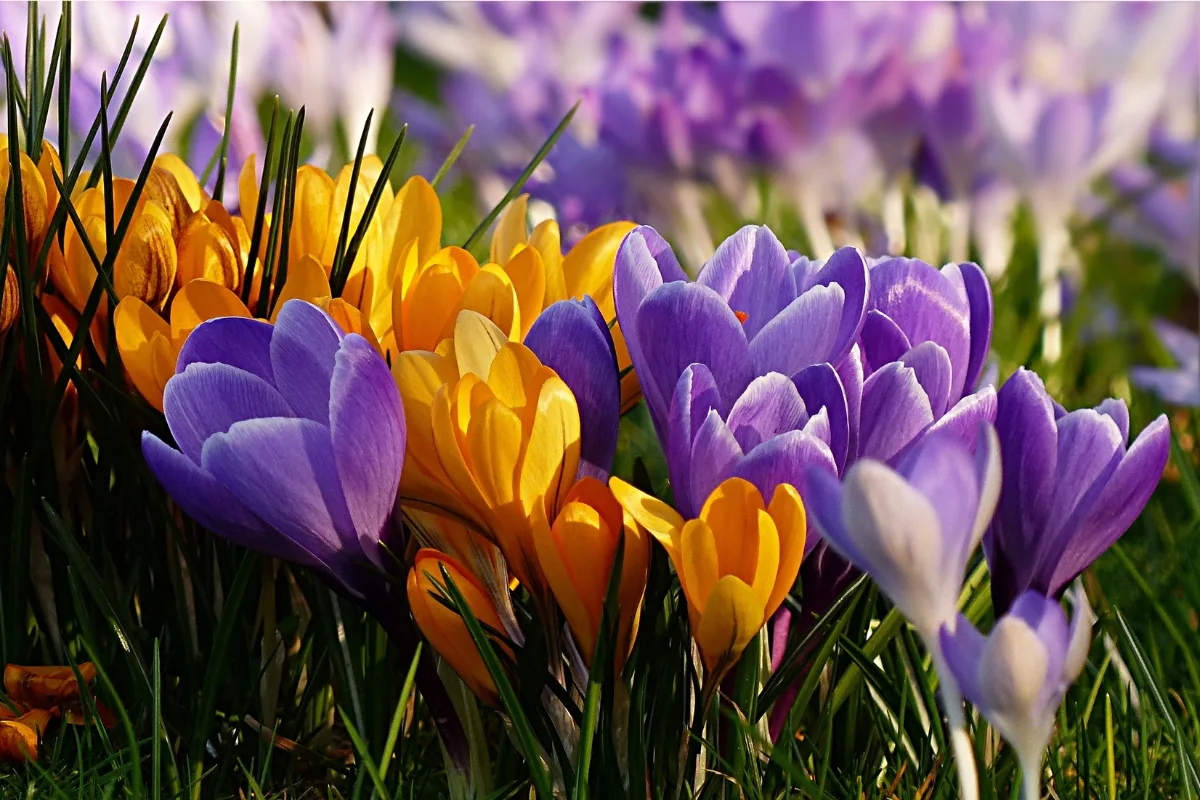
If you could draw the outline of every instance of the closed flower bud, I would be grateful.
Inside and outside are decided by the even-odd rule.
[[[13,325],[20,313],[20,301],[18,280],[15,271],[9,265],[6,269],[2,301],[0,301],[0,335],[5,334]]]
[[[148,200],[157,204],[165,213],[171,224],[172,238],[177,241],[193,212],[193,211],[174,174],[166,168],[156,164],[151,169],[143,191]]]
[[[496,687],[462,618],[454,609],[441,601],[440,596],[450,603],[443,569],[464,598],[472,613],[486,630],[504,631],[498,614],[485,589],[461,564],[446,554],[430,549],[421,549],[416,555],[407,580],[407,596],[417,626],[440,656],[445,659],[472,691],[483,701],[494,706],[500,704]],[[438,585],[446,588],[448,594],[443,594]],[[507,651],[507,646],[498,646]]]
[[[208,217],[206,213],[196,213],[187,222],[178,240],[178,270],[175,283],[181,288],[193,280],[204,279],[220,284],[236,292],[240,282],[241,272],[237,249],[231,235]]]
[[[42,176],[37,167],[27,154],[21,152],[19,156],[20,164],[20,179],[25,227],[24,232],[26,245],[31,253],[39,247],[46,232],[49,223],[48,200],[46,187]],[[0,220],[7,212],[11,172],[10,155],[7,149],[0,151]],[[16,246],[14,237],[12,246]]]
[[[617,632],[615,662],[622,665],[635,638],[642,596],[645,588],[650,555],[649,541],[630,513],[623,510],[610,491],[602,482],[590,477],[580,480],[567,496],[565,503],[552,525],[539,525],[534,528],[534,539],[538,558],[552,593],[565,616],[585,662],[591,666],[599,636],[601,619],[618,544],[623,534],[625,542],[617,601]]]
[[[171,220],[168,215],[156,202],[146,202],[126,233],[114,269],[114,287],[118,297],[135,296],[157,309],[163,308],[175,282],[177,267],[177,255]]]

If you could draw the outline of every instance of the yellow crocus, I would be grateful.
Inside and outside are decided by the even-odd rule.
[[[572,488],[552,525],[539,525],[534,528],[534,541],[538,559],[550,589],[563,612],[586,664],[591,666],[600,630],[601,618],[618,543],[623,533],[625,542],[618,594],[617,647],[615,661],[618,667],[624,663],[636,635],[642,597],[645,589],[650,556],[649,540],[631,515],[618,504],[609,488],[595,478],[585,477]]]
[[[40,247],[48,227],[52,210],[44,178],[38,167],[26,153],[19,151],[19,156],[25,242],[30,253],[36,253]],[[9,149],[5,147],[0,153],[0,214],[8,214],[6,208],[11,170]]]
[[[407,578],[407,597],[417,626],[439,655],[446,660],[472,691],[483,701],[494,706],[500,705],[495,684],[483,661],[461,616],[442,602],[438,584],[448,589],[441,569],[445,570],[481,625],[496,631],[504,630],[497,612],[485,590],[466,568],[452,557],[432,549],[418,550]],[[512,652],[503,644],[497,645],[511,656]]]
[[[133,296],[158,310],[164,307],[175,281],[177,258],[171,219],[163,209],[143,193],[139,198],[113,268],[113,284],[118,298]],[[107,252],[107,228],[104,189],[96,187],[82,192],[75,203],[83,233],[73,224],[67,224],[64,236],[65,269],[63,293],[80,311],[97,278],[96,269],[84,243],[85,236],[97,258],[103,261]],[[113,198],[114,224],[121,218],[132,195],[135,182],[124,179],[113,179]]]
[[[755,485],[739,478],[730,478],[716,487],[706,500],[698,518],[685,521],[673,508],[614,477],[609,482],[614,495],[624,508],[663,545],[673,565],[686,597],[692,633],[707,671],[718,680],[737,660],[745,648],[778,608],[796,580],[803,555],[806,533],[806,514],[798,491],[789,484],[779,484],[767,506]]]
[[[448,513],[496,543],[513,574],[542,600],[546,586],[538,565],[533,538],[534,526],[556,519],[576,478],[580,456],[580,422],[576,401],[567,385],[526,347],[509,339],[496,325],[478,312],[464,311],[458,316],[453,339],[443,342],[435,352],[403,352],[393,366],[408,419],[408,448],[400,495],[423,509]]]

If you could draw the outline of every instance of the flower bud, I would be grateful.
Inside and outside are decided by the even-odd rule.
[[[114,287],[118,297],[135,296],[157,310],[163,308],[174,284],[177,270],[177,255],[170,216],[156,203],[147,201],[126,232],[114,268]]]
[[[407,579],[407,595],[415,621],[427,640],[481,700],[492,705],[498,705],[499,700],[495,684],[483,661],[461,616],[437,598],[441,593],[436,584],[445,586],[444,569],[482,626],[498,631],[504,630],[498,614],[485,589],[461,564],[446,554],[426,548],[417,553]]]
[[[19,156],[20,164],[20,178],[23,210],[25,241],[30,253],[35,252],[40,245],[48,227],[49,221],[47,192],[44,181],[37,167],[27,154],[20,152]],[[6,215],[11,172],[10,155],[7,149],[0,151],[0,220]]]

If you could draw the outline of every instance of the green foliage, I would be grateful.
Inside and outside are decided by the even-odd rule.
[[[102,360],[87,335],[67,346],[35,300],[53,239],[81,223],[70,201],[61,202],[41,252],[31,252],[20,218],[20,169],[15,145],[0,251],[14,254],[23,316],[0,344],[0,436],[6,471],[0,497],[0,658],[5,663],[98,665],[97,698],[117,714],[116,728],[62,726],[47,736],[39,763],[0,768],[0,796],[64,798],[436,798],[461,779],[447,775],[429,716],[413,684],[418,658],[402,663],[378,624],[301,570],[253,555],[203,531],[173,508],[144,465],[137,437],[145,429],[167,436],[164,418],[130,393],[114,348]],[[492,799],[558,793],[573,798],[679,797],[950,798],[957,792],[929,659],[900,618],[864,579],[785,652],[780,670],[768,676],[753,646],[707,710],[701,702],[684,602],[663,552],[655,550],[635,647],[621,672],[598,667],[582,687],[566,688],[544,668],[546,639],[559,635],[562,620],[542,618],[527,600],[517,604],[528,637],[510,662],[443,573],[446,602],[462,613],[508,710],[474,709],[491,761]],[[1044,766],[1054,797],[1200,798],[1200,579],[1193,563],[1200,546],[1199,422],[1179,413],[1170,473],[1129,535],[1088,574],[1088,589],[1099,616],[1090,665],[1066,698]],[[1143,424],[1162,407],[1127,384],[1129,366],[1164,358],[1147,327],[1152,316],[1179,314],[1189,290],[1150,254],[1109,239],[1102,228],[1080,232],[1083,282],[1066,327],[1064,356],[1053,366],[1041,362],[1031,221],[1020,219],[1014,264],[995,288],[995,349],[1002,378],[1023,363],[1041,371],[1068,407],[1094,403],[1111,393],[1131,399],[1135,425]],[[113,207],[111,154],[164,27],[159,24],[110,122],[109,112],[133,50],[136,28],[102,95],[99,114],[81,143],[70,140],[70,6],[46,56],[48,37],[31,24],[24,80],[6,40],[3,47],[9,141],[36,150],[56,98],[60,117],[58,147],[67,170],[57,188],[68,199],[87,165]],[[295,204],[295,171],[305,149],[303,111],[282,113],[272,107],[251,254],[265,238],[286,248]],[[669,498],[665,466],[644,406],[623,418],[617,473],[644,489]],[[500,204],[477,223],[471,187],[461,182],[443,185],[446,238],[475,245],[570,122],[569,114]],[[985,798],[1015,798],[1019,771],[1012,754],[977,716],[971,719]],[[341,219],[333,286],[339,292],[401,150],[405,128],[393,127],[395,143],[361,220]],[[132,212],[114,224],[104,258],[88,248],[99,276],[81,316],[84,330],[105,301],[116,303],[111,271]],[[285,278],[286,250],[265,247],[260,314],[269,311]],[[964,612],[985,627],[991,623],[986,581],[978,568],[963,597]],[[605,603],[596,663],[614,663],[616,578]],[[775,705],[791,695],[779,744],[772,746],[764,731]],[[74,414],[86,421],[87,441],[66,452],[61,446]],[[583,736],[565,743],[547,708],[555,703]],[[803,241],[795,220],[769,202],[770,216],[792,242]],[[133,192],[141,194],[166,126],[165,120]],[[469,130],[438,173],[440,183],[468,142]],[[226,135],[215,160],[219,187],[225,183]],[[735,228],[737,214],[725,207],[714,230]],[[357,177],[365,152],[365,131],[351,169]],[[98,708],[88,696],[84,712],[95,720]],[[51,351],[64,367],[53,381]],[[1114,307],[1112,328],[1099,324]]]

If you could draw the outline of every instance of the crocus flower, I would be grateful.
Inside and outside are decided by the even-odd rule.
[[[36,254],[40,249],[56,205],[57,189],[47,171],[51,167],[56,170],[61,181],[63,173],[56,154],[48,143],[43,143],[43,152],[37,164],[24,152],[19,152],[20,175],[25,242],[30,253]],[[4,211],[9,195],[9,186],[11,175],[11,165],[7,137],[5,137],[0,154],[0,188],[3,192],[3,197],[0,201],[0,211]],[[45,185],[48,178],[51,186]]]
[[[465,600],[471,611],[481,624],[496,631],[504,631],[497,612],[486,591],[466,567],[448,555],[423,547],[415,556],[407,578],[407,595],[410,607],[418,627],[441,657],[445,659],[476,696],[492,706],[499,706],[500,702],[495,684],[461,616],[437,598],[442,597],[448,602],[450,597],[442,572],[443,568]],[[506,645],[500,644],[503,649],[512,655]],[[448,591],[444,596],[439,587]]]
[[[492,539],[519,580],[537,592],[546,588],[536,557],[532,528],[556,520],[576,479],[588,472],[605,478],[615,451],[619,389],[612,341],[594,305],[564,301],[546,312],[529,334],[544,355],[545,362],[529,347],[509,340],[503,331],[481,314],[467,310],[459,312],[453,338],[439,345],[437,352],[404,351],[396,362],[395,373],[412,426],[411,466],[403,481],[405,500],[427,510],[448,512]]]
[[[554,598],[564,614],[586,665],[592,664],[600,629],[601,619],[619,540],[624,537],[623,559],[617,598],[616,641],[615,663],[620,669],[635,639],[650,558],[649,540],[629,512],[623,509],[605,484],[592,477],[585,477],[572,488],[552,525],[540,525],[534,528],[534,543],[539,562]]]
[[[1068,413],[1051,399],[1037,374],[1022,368],[1005,383],[998,395],[997,429],[1005,468],[998,512],[984,543],[992,578],[992,596],[997,613],[1004,613],[1027,588],[1055,598],[1122,535],[1142,511],[1157,484],[1169,455],[1170,437],[1166,416],[1157,417],[1127,449],[1130,416],[1123,401],[1108,399],[1094,409],[1081,409]]]
[[[926,435],[894,468],[872,459],[861,459],[848,471],[843,484],[820,469],[809,473],[810,509],[826,541],[852,564],[868,574],[928,641],[935,641],[940,625],[955,618],[957,600],[969,558],[980,541],[993,513],[1000,488],[1000,452],[995,430],[982,422],[970,442],[942,431]]]
[[[726,240],[701,270],[695,283],[689,282],[669,245],[654,229],[642,226],[628,233],[618,252],[613,281],[617,315],[660,439],[664,440],[670,399],[681,374],[691,363],[707,364],[716,380],[722,403],[718,410],[724,415],[755,377],[775,371],[794,379],[806,400],[809,389],[801,371],[826,361],[836,366],[848,355],[860,331],[868,297],[868,271],[862,256],[846,247],[815,269],[796,267],[778,239],[767,227],[746,226]]]
[[[8,717],[7,707],[0,707],[0,759],[12,763],[24,763],[28,761],[38,761],[38,746],[40,738],[47,728],[51,719],[50,711],[43,709],[32,709],[18,716]]]
[[[858,340],[865,380],[860,387],[855,371],[841,370],[852,417],[859,421],[850,428],[859,456],[886,461],[893,459],[920,434],[935,424],[969,432],[978,420],[994,420],[994,397],[990,391],[973,395],[989,349],[992,323],[992,297],[987,278],[979,267],[970,263],[948,265],[939,270],[917,259],[884,258],[871,265],[867,310]]]
[[[1026,800],[1040,798],[1041,759],[1053,732],[1056,711],[1070,685],[1079,676],[1087,660],[1093,616],[1084,591],[1078,586],[1073,593],[1074,613],[1070,626],[1059,602],[1032,590],[1022,593],[985,639],[965,617],[960,617],[956,627],[943,626],[940,633],[941,645],[950,674],[965,695],[1013,746],[1023,769]]]
[[[723,417],[719,409],[725,407],[712,371],[704,364],[692,364],[681,375],[670,404],[665,449],[677,509],[687,518],[695,517],[712,491],[728,477],[741,477],[754,483],[765,496],[771,494],[780,482],[802,487],[808,468],[820,465],[832,476],[838,473],[829,445],[830,427],[826,408],[811,414],[792,381],[778,372],[755,378]],[[832,368],[827,369],[831,382],[837,383]]]
[[[805,548],[806,526],[805,508],[795,487],[785,483],[776,487],[767,505],[756,486],[740,478],[729,478],[714,489],[695,518],[686,520],[668,505],[645,494],[615,477],[609,483],[619,503],[664,546],[674,567],[687,600],[691,630],[709,674],[705,681],[719,681],[780,605],[796,580]]]
[[[1177,363],[1177,368],[1163,369],[1144,366],[1133,367],[1130,371],[1130,379],[1135,384],[1162,397],[1165,401],[1178,405],[1195,407],[1200,406],[1200,337],[1195,333],[1159,319],[1154,325],[1158,338]]]
[[[75,671],[71,667],[6,665],[3,676],[5,692],[18,713],[14,713],[5,705],[0,705],[0,719],[18,719],[29,712],[39,710],[46,712],[52,718],[62,718],[71,725],[83,725],[86,720],[83,697],[84,692],[95,694],[91,688],[97,677],[97,669],[91,661],[77,665],[78,674],[83,680],[82,690]],[[93,696],[91,700],[99,722],[107,728],[115,727],[116,718],[100,699]]]
[[[176,374],[165,387],[164,408],[178,451],[148,432],[143,435],[143,451],[152,471],[183,509],[203,526],[235,542],[316,570],[344,593],[360,599],[379,591],[374,571],[384,568],[383,544],[387,536],[404,457],[405,435],[403,406],[386,364],[361,336],[344,334],[320,308],[299,301],[287,302],[274,326],[259,320],[226,317],[205,322],[194,330],[180,351]]]

